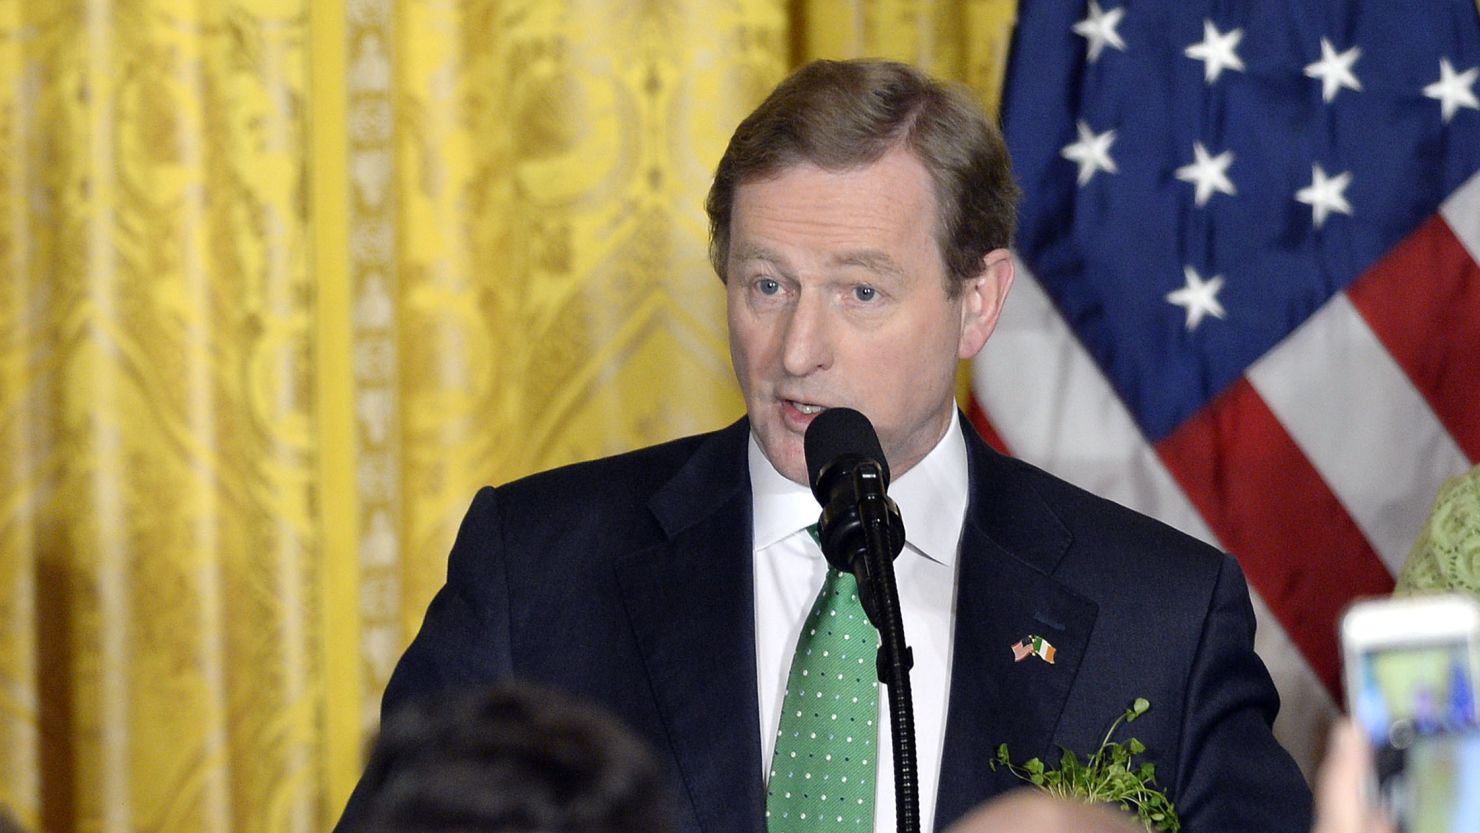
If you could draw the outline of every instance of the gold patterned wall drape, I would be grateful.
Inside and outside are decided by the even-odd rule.
[[[476,486],[724,424],[742,411],[728,371],[722,292],[707,265],[702,196],[731,128],[792,65],[812,57],[889,55],[968,82],[993,104],[1005,57],[1012,3],[1001,0],[642,0],[0,0],[0,755],[0,803],[30,831],[323,831],[333,822],[358,773],[383,683],[441,580],[454,529]]]

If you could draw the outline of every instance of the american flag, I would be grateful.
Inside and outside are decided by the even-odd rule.
[[[1023,191],[1018,276],[997,331],[973,367],[974,419],[999,447],[1234,553],[1250,581],[1260,626],[1258,648],[1277,679],[1285,706],[1277,732],[1308,769],[1341,700],[1337,620],[1353,597],[1390,592],[1440,485],[1480,460],[1480,19],[1475,0],[1358,3],[1320,0],[1033,2],[1022,2],[1003,95],[1003,126]]]

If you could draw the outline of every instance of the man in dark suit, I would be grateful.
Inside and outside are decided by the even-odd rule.
[[[969,96],[900,64],[869,62],[816,62],[797,71],[739,126],[719,166],[708,201],[714,265],[726,287],[733,364],[747,404],[747,418],[718,432],[537,475],[476,496],[450,557],[448,580],[387,687],[384,714],[409,698],[519,676],[604,704],[654,746],[677,786],[677,827],[685,831],[895,829],[887,719],[863,693],[865,712],[835,739],[853,747],[802,747],[817,764],[797,764],[799,702],[814,691],[807,663],[836,651],[811,640],[848,603],[806,529],[819,511],[809,492],[801,438],[816,415],[829,407],[854,407],[872,420],[895,479],[889,493],[902,507],[907,544],[896,563],[907,640],[913,648],[923,830],[942,829],[980,801],[1016,785],[1014,775],[990,765],[1002,743],[1016,760],[1095,751],[1114,718],[1139,696],[1152,706],[1131,728],[1188,831],[1307,831],[1310,798],[1306,783],[1269,731],[1279,700],[1252,646],[1254,621],[1243,577],[1234,559],[1162,525],[992,451],[966,427],[952,403],[956,365],[986,344],[1012,281],[1011,240],[1017,195],[1002,139]],[[833,758],[868,765],[865,785],[832,820],[845,776]],[[793,802],[792,776],[807,800],[827,800],[823,814]],[[860,701],[817,683],[817,698]],[[351,828],[358,796],[340,826]]]

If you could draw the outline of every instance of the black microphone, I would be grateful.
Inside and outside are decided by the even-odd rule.
[[[887,496],[890,471],[875,430],[866,416],[851,408],[832,408],[815,417],[805,434],[804,449],[812,491],[823,509],[819,524],[819,539],[825,556],[836,569],[852,573],[858,578],[865,610],[876,627],[880,627],[872,592],[862,592],[864,583],[872,584],[875,577],[867,562],[869,525],[878,527],[888,548],[890,562],[903,550],[904,528],[898,508]]]
[[[803,443],[812,492],[822,506],[818,539],[831,566],[856,576],[860,603],[881,638],[875,664],[878,678],[886,687],[891,719],[897,830],[901,833],[916,833],[920,830],[918,773],[909,672],[914,661],[906,640],[892,562],[904,546],[904,528],[897,505],[886,496],[891,474],[874,428],[863,414],[848,408],[826,409],[809,424]]]

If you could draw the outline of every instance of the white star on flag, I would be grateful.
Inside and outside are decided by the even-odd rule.
[[[1184,267],[1185,286],[1169,293],[1164,297],[1169,303],[1186,308],[1186,330],[1191,331],[1196,329],[1206,314],[1222,319],[1227,316],[1217,296],[1225,281],[1221,275],[1213,276],[1205,281],[1193,267],[1189,265]]]
[[[1203,41],[1185,48],[1185,55],[1205,62],[1204,74],[1206,83],[1210,85],[1215,82],[1224,68],[1241,71],[1246,67],[1235,51],[1243,35],[1242,30],[1236,28],[1226,33],[1220,33],[1211,20],[1205,19]]]
[[[1073,32],[1086,38],[1088,42],[1087,59],[1092,63],[1096,61],[1106,44],[1120,51],[1126,51],[1126,46],[1116,29],[1125,13],[1124,8],[1113,9],[1107,12],[1102,10],[1096,0],[1089,0],[1088,16],[1071,27]]]
[[[1115,140],[1116,132],[1113,128],[1101,134],[1095,134],[1085,121],[1079,120],[1077,124],[1079,140],[1064,147],[1060,152],[1063,157],[1079,164],[1078,183],[1082,187],[1100,170],[1113,174],[1119,171],[1108,151]]]
[[[1304,69],[1304,74],[1308,77],[1321,79],[1323,101],[1331,103],[1342,87],[1360,92],[1363,88],[1353,72],[1353,65],[1361,55],[1361,49],[1354,46],[1344,52],[1338,53],[1326,37],[1321,39],[1322,60],[1307,65]]]
[[[1350,172],[1344,172],[1329,179],[1319,163],[1312,165],[1312,184],[1296,193],[1295,199],[1312,207],[1315,228],[1321,228],[1328,215],[1333,212],[1349,215],[1353,215],[1353,208],[1344,196],[1344,191],[1351,182],[1352,176]]]
[[[1236,196],[1236,188],[1227,175],[1227,170],[1234,158],[1232,151],[1226,151],[1216,156],[1210,156],[1202,142],[1196,142],[1194,147],[1195,161],[1176,170],[1175,174],[1177,179],[1196,184],[1195,203],[1198,207],[1204,206],[1215,192]]]
[[[1461,106],[1480,110],[1480,102],[1471,88],[1480,74],[1480,67],[1473,67],[1463,73],[1456,73],[1447,58],[1441,58],[1441,79],[1425,87],[1422,93],[1426,96],[1440,101],[1443,121],[1447,124]]]

